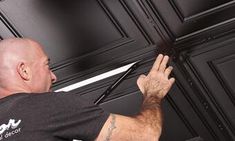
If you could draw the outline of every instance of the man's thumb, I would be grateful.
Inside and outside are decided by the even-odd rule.
[[[144,94],[145,90],[144,89],[144,84],[145,80],[144,80],[146,76],[144,75],[140,75],[138,79],[137,80],[137,84],[141,92]]]

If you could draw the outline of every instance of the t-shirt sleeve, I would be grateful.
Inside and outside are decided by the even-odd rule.
[[[41,129],[45,130],[51,134],[56,137],[70,140],[75,139],[79,139],[85,141],[91,141],[95,140],[107,119],[109,115],[109,113],[103,110],[103,109],[89,101],[84,100],[80,95],[71,94],[67,93],[50,93],[45,94],[40,94],[31,96],[31,102],[33,102],[37,109],[40,114],[39,118]],[[45,129],[41,126],[47,127]]]

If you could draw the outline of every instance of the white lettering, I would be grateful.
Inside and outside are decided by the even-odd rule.
[[[2,124],[0,127],[0,135],[1,135],[6,131],[10,129],[10,128],[13,129],[17,128],[21,122],[21,120],[18,120],[16,123],[14,119],[10,119],[7,125],[6,124]]]
[[[4,136],[4,138],[7,138],[12,136],[20,132],[21,130],[21,128],[19,128],[12,131],[8,132],[6,132],[6,134]]]

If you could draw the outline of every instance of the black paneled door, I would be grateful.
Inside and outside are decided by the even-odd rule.
[[[164,128],[160,141],[190,141],[194,140],[215,141],[235,141],[235,135],[235,46],[235,0],[229,0],[151,0],[69,0],[65,1],[51,0],[0,0],[0,40],[11,37],[26,37],[34,39],[41,43],[52,61],[52,69],[58,77],[58,81],[53,86],[53,90],[57,90],[92,77],[142,59],[139,67],[126,78],[101,104],[103,108],[109,111],[126,115],[133,115],[138,112],[142,101],[142,96],[136,85],[136,80],[139,75],[143,73],[147,73],[153,62],[156,55],[161,52],[168,54],[172,57],[171,65],[174,66],[174,76],[177,81],[171,90],[163,103],[164,117]],[[72,90],[72,94],[80,94],[89,100],[94,100],[102,94],[121,74],[118,74],[91,84]]]

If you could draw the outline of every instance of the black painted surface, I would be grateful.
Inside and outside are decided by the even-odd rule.
[[[139,112],[142,96],[136,85],[136,80],[139,74],[148,72],[156,55],[164,50],[165,54],[171,54],[173,59],[170,64],[174,66],[174,75],[177,81],[163,103],[164,119],[164,127],[161,141],[181,141],[193,139],[202,139],[206,141],[231,141],[235,140],[235,98],[234,80],[235,62],[234,48],[235,44],[234,36],[235,20],[235,2],[232,0],[189,0],[185,1],[173,0],[81,0],[77,1],[69,0],[65,1],[51,0],[4,0],[0,2],[0,40],[9,37],[27,37],[32,38],[40,42],[45,48],[52,61],[52,69],[58,77],[58,82],[53,85],[53,89],[55,90],[138,60],[145,59],[139,68],[132,73],[126,80],[121,83],[101,105],[104,108],[109,111],[126,115],[133,115]],[[86,98],[93,101],[101,95],[120,75],[120,74],[72,91],[75,94],[81,94]]]

